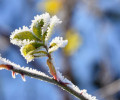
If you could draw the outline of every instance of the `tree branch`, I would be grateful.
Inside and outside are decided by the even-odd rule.
[[[68,92],[73,95],[79,99],[84,100],[96,100],[96,97],[92,96],[88,94],[87,94],[85,90],[79,90],[79,91],[75,89],[79,89],[74,85],[71,87],[70,88],[69,84],[70,83],[66,84],[61,81],[58,81],[54,79],[53,78],[48,76],[42,72],[40,72],[36,70],[26,67],[24,68],[25,67],[20,67],[20,66],[15,64],[15,63],[10,62],[10,61],[0,57],[0,69],[6,69],[12,71],[13,74],[11,75],[15,75],[15,73],[19,73],[22,77],[23,79],[25,75],[26,76],[27,76],[41,80],[51,83],[60,87],[64,90]]]

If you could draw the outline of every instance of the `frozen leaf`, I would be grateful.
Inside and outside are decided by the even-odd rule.
[[[24,25],[22,30],[21,28],[15,30],[15,31],[11,33],[13,34],[9,37],[12,39],[18,39],[22,40],[26,39],[27,41],[27,39],[32,40],[38,40],[33,34],[29,28],[25,26]]]
[[[36,34],[37,34],[38,37],[40,37],[40,34],[42,34],[43,35],[45,31],[46,31],[48,26],[50,22],[50,17],[49,13],[43,13],[45,14],[35,16],[34,19],[33,21],[32,19],[32,23],[30,27],[31,27],[31,30],[33,30],[36,26],[37,30],[34,30],[34,32],[37,32],[37,33],[33,33]],[[39,31],[40,32],[40,31],[43,33],[39,33],[38,32]],[[38,28],[40,26],[39,30]],[[40,29],[41,27],[41,30]]]
[[[43,43],[45,43],[45,39],[47,35],[47,30],[43,35],[42,39],[43,37]]]
[[[13,37],[13,39],[24,40],[24,39],[35,40],[39,40],[31,33],[33,32],[25,31],[23,32],[21,32],[17,34]]]
[[[14,33],[13,31],[11,37],[10,35],[11,43],[18,45],[18,41],[20,46],[20,42],[22,46],[23,44],[25,43],[20,41],[26,41],[24,40],[29,41],[39,41],[39,39],[35,37],[29,28],[25,26],[24,25],[22,30],[21,28],[15,30]]]
[[[43,19],[41,19],[41,20],[36,22],[33,26],[32,29],[35,35],[41,40],[42,34],[42,28],[44,24]]]
[[[53,16],[50,20],[50,24],[48,28],[47,27],[47,32],[46,41],[48,41],[52,34],[52,32],[54,28],[56,25],[61,23],[63,21],[60,21],[60,18],[59,20],[57,16]]]
[[[39,51],[43,45],[44,44],[42,44],[38,42],[35,42],[31,43],[22,47],[21,49],[21,53],[25,58],[27,61],[28,62],[32,61],[35,57],[33,54],[35,54],[39,53]]]
[[[34,43],[31,43],[22,47],[22,51],[24,55],[26,55],[30,52],[35,50],[42,46],[42,44],[37,42],[32,42]]]
[[[61,37],[57,37],[55,38],[51,41],[50,46],[48,52],[50,52],[50,53],[56,50],[60,47],[62,48],[66,46],[68,42],[68,40],[63,40],[63,38]]]
[[[45,14],[35,16],[34,19],[33,21],[32,19],[32,23],[30,27],[32,28],[30,29],[34,31],[33,32],[39,39],[45,43],[47,43],[47,42],[51,36],[52,35],[52,31],[57,24],[61,23],[60,19],[57,18],[57,16],[53,16],[51,19],[50,16],[48,13],[43,13]]]

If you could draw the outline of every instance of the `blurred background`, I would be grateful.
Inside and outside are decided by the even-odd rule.
[[[37,59],[33,62],[27,64],[25,60],[20,53],[19,47],[11,44],[9,37],[12,31],[24,25],[26,26],[30,26],[31,22],[37,14],[41,14],[45,12],[49,12],[51,16],[56,15],[62,20],[62,24],[57,27],[54,33],[53,37],[58,36],[62,36],[69,41],[68,45],[64,49],[60,49],[53,54],[55,65],[63,74],[66,77],[79,87],[81,89],[87,89],[88,93],[96,96],[100,100],[120,100],[120,0],[0,0],[0,54],[4,57],[22,66],[28,66],[38,70],[44,72],[49,75],[47,66],[46,65],[46,58]],[[27,82],[23,82],[20,75],[17,75],[15,80],[12,77],[10,71],[2,70],[0,73],[0,100],[49,100],[77,100],[76,98],[65,92],[56,86],[52,85],[48,83],[27,77],[26,78]]]

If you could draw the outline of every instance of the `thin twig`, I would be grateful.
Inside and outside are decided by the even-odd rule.
[[[82,100],[97,100],[96,97],[90,95],[83,90],[79,90],[75,85],[71,83],[64,83],[64,81],[60,80],[59,81],[54,79],[51,77],[50,77],[44,73],[42,72],[40,72],[36,70],[26,67],[21,67],[18,65],[9,61],[10,60],[6,60],[5,58],[0,57],[0,69],[6,69],[12,71],[12,75],[14,79],[15,77],[15,73],[19,73],[22,77],[23,81],[25,81],[24,75],[25,76],[27,76],[41,80],[51,83],[60,87],[64,90],[68,92],[72,95],[73,95],[79,99]],[[69,80],[67,81],[69,82]]]
[[[25,69],[14,69],[11,71],[13,71],[20,74],[22,73],[27,76],[41,80],[54,84],[60,87],[64,90],[68,92],[78,98],[82,100],[89,100],[87,98],[82,95],[83,94],[78,93],[74,90],[69,87],[68,87],[65,85],[64,85],[50,77],[48,77],[36,74],[37,73],[33,73],[23,70]]]
[[[56,80],[46,75],[42,75],[42,71],[41,74],[39,74],[33,71],[34,72],[24,69],[26,68],[19,68],[18,66],[18,68],[14,66],[2,64],[1,63],[0,68],[8,69],[6,70],[11,70],[12,72],[21,74],[23,76],[21,77],[26,76],[27,76],[41,80],[51,83],[60,87],[64,90],[68,92],[72,95],[73,95],[79,99],[82,100],[92,100],[90,97],[90,99],[86,96],[85,96],[81,93],[80,93],[69,87],[65,84],[63,84],[63,83]]]
[[[44,76],[37,74],[33,72],[28,72],[30,71],[25,70],[22,68],[16,68],[10,65],[5,65],[6,67],[6,69],[13,71],[13,72],[28,76],[34,78],[48,82],[56,85],[60,87],[64,90],[68,92],[78,98],[82,100],[90,100],[88,99],[81,94],[77,92],[69,87],[63,84],[62,84],[59,82],[50,77],[46,76]],[[0,65],[0,67],[2,66],[4,65]]]

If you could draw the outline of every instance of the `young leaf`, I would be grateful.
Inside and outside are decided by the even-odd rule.
[[[59,20],[57,16],[52,16],[54,17],[50,18],[50,24],[47,29],[47,35],[45,41],[46,39],[46,42],[49,40],[53,32],[52,32],[54,28],[56,25],[61,23],[63,21],[60,21],[60,18]]]
[[[49,53],[51,53],[56,50],[60,47],[61,47],[61,48],[66,46],[68,42],[68,40],[63,40],[63,38],[61,37],[57,37],[55,38],[51,41],[50,46],[48,50]]]
[[[42,18],[41,21],[37,21],[33,26],[33,29],[32,29],[35,35],[41,40],[42,34],[42,28],[44,24],[44,22]]]
[[[38,40],[36,41],[40,40],[36,38],[32,33],[33,32],[27,31],[23,31],[25,32],[21,32],[14,35],[13,39],[21,40],[21,41],[26,39],[26,40],[30,39],[28,40]]]
[[[28,41],[35,40],[35,41],[38,40],[36,41],[40,40],[36,38],[28,27],[24,26],[23,26],[22,30],[21,28],[17,29],[13,32],[12,31],[12,35],[10,37],[11,40],[20,40],[18,41],[26,40],[30,40]]]
[[[51,43],[50,47],[48,48],[52,48],[53,46],[57,46],[57,44],[55,43]]]
[[[43,13],[45,14],[35,16],[34,19],[33,21],[32,19],[32,23],[30,27],[31,27],[31,30],[33,30],[34,34],[40,39],[42,40],[42,36],[47,29],[47,28],[50,23],[50,17],[49,13]]]
[[[21,49],[21,53],[25,58],[27,61],[28,62],[32,61],[35,57],[33,56],[35,55],[33,55],[36,50],[41,49],[39,48],[43,46],[44,45],[38,42],[34,42],[32,43],[31,43],[22,47]]]
[[[47,30],[43,35],[42,39],[43,37],[43,43],[45,43],[45,39],[47,35]]]

